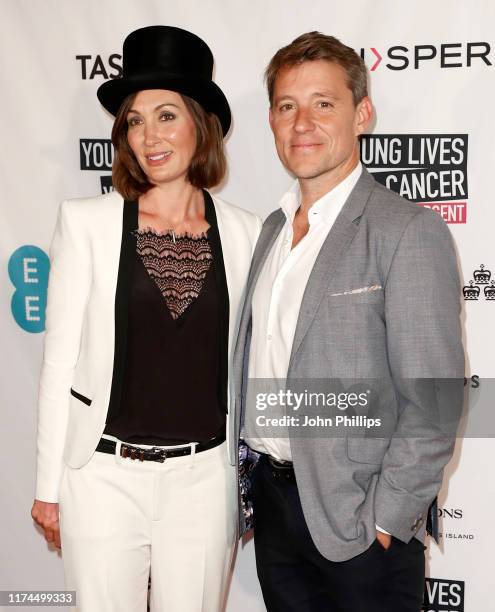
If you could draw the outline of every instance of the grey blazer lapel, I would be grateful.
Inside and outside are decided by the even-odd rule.
[[[289,364],[288,375],[290,374],[293,360],[313,320],[330,282],[337,269],[343,255],[358,230],[359,220],[375,184],[374,178],[363,168],[363,172],[334,223],[320,250],[308,280],[301,304],[295,331]]]
[[[233,360],[235,383],[235,419],[231,419],[231,441],[236,442],[240,427],[242,406],[242,397],[243,377],[245,370],[247,373],[247,360],[250,346],[246,346],[248,338],[252,309],[252,297],[260,272],[270,250],[285,223],[285,215],[281,209],[277,209],[265,221],[254,252],[250,272],[248,278],[245,298]]]
[[[265,221],[253,255],[253,260],[248,280],[247,289],[246,304],[251,302],[252,295],[261,270],[269,252],[280,232],[285,222],[286,218],[281,208],[279,208],[271,213]]]
[[[285,220],[285,215],[281,209],[277,209],[265,221],[254,252],[247,283],[246,294],[242,312],[237,342],[234,355],[234,366],[236,370],[236,374],[240,374],[240,370],[248,326],[251,318],[252,297],[260,272],[269,252],[284,224]]]

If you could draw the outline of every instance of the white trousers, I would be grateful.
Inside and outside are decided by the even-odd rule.
[[[215,448],[187,456],[166,459],[163,463],[137,460],[96,452],[88,463],[80,469],[64,468],[59,501],[62,552],[67,590],[76,590],[76,607],[70,608],[79,612],[147,612],[148,579],[151,572],[150,608],[152,612],[217,612],[223,608],[230,578],[237,537],[237,488],[234,468],[229,464],[225,442]]]

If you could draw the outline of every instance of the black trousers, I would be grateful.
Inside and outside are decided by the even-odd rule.
[[[407,545],[394,537],[390,546],[386,551],[376,539],[368,550],[347,561],[334,563],[322,556],[315,547],[304,519],[296,483],[283,477],[269,464],[266,456],[262,456],[252,474],[252,490],[255,525],[254,535],[257,571],[267,611],[274,612],[419,612],[423,601],[425,567],[424,548],[421,542],[414,537]]]

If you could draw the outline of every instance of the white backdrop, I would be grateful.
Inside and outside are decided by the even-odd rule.
[[[486,299],[484,278],[474,271],[495,266],[492,232],[495,220],[490,182],[495,164],[493,117],[495,46],[495,4],[490,0],[417,0],[407,3],[394,0],[352,0],[344,3],[331,0],[250,0],[183,0],[171,3],[158,0],[43,0],[0,0],[1,169],[2,191],[0,330],[2,383],[0,388],[2,435],[0,458],[2,541],[0,556],[0,589],[56,589],[64,586],[60,554],[49,550],[29,515],[34,489],[36,405],[37,383],[41,357],[46,271],[43,252],[47,253],[59,200],[101,193],[101,176],[110,176],[103,157],[112,121],[99,105],[94,92],[104,79],[117,74],[123,39],[131,30],[148,25],[163,24],[186,28],[206,39],[217,61],[215,78],[230,100],[235,122],[227,143],[230,166],[228,179],[219,191],[225,199],[266,216],[291,182],[278,161],[267,122],[267,98],[262,81],[263,70],[274,52],[304,31],[317,30],[334,35],[361,52],[371,70],[371,92],[377,115],[373,131],[383,144],[401,134],[399,159],[374,159],[377,176],[402,176],[406,167],[406,187],[430,173],[435,180],[439,171],[448,183],[456,169],[465,175],[450,199],[448,184],[441,193],[415,198],[436,207],[441,199],[444,218],[450,219],[465,283],[481,289],[477,300],[463,301],[468,386],[473,396],[482,393],[494,371],[491,345],[495,340],[495,300]],[[495,537],[491,525],[495,496],[495,480],[492,475],[494,443],[492,438],[459,440],[440,499],[442,541],[428,546],[429,584],[426,610],[494,611],[491,562]],[[229,612],[264,611],[255,573],[252,542],[246,543],[239,552],[228,608]],[[450,148],[455,134],[464,142],[462,157]],[[417,158],[421,143],[432,159]],[[97,169],[81,169],[87,162]]]

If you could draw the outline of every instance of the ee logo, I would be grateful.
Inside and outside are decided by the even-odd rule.
[[[9,259],[8,268],[9,277],[16,290],[12,297],[11,308],[14,318],[20,327],[29,333],[38,333],[45,330],[45,315],[48,279],[50,264],[47,254],[40,248],[30,245],[25,245],[17,249]]]

